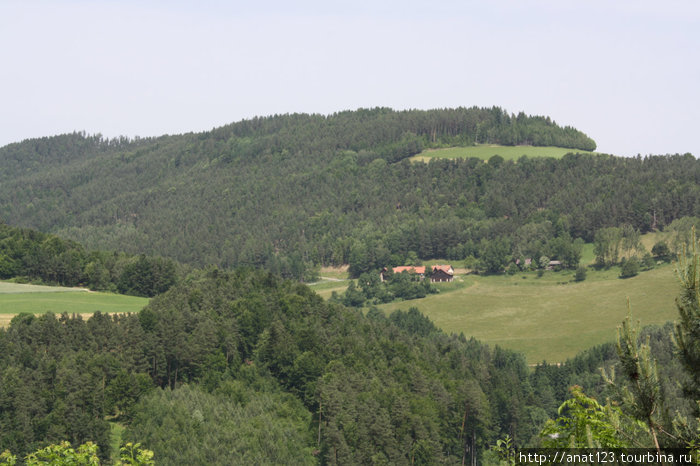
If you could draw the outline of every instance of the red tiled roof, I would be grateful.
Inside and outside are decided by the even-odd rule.
[[[405,271],[409,273],[412,273],[425,274],[425,266],[400,266],[398,267],[393,267],[393,269],[392,269],[394,273],[401,273]]]

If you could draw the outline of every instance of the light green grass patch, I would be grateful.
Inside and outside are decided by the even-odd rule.
[[[312,284],[308,286],[323,298],[326,299],[330,298],[335,291],[339,295],[344,293],[349,285],[350,280],[338,280],[334,281],[323,281]]]
[[[71,313],[91,313],[98,311],[105,313],[115,313],[138,312],[148,303],[149,299],[145,298],[107,293],[79,291],[67,292],[42,292],[8,293],[0,294],[0,314],[38,313],[53,312],[59,314],[64,312]]]
[[[330,278],[333,279],[349,279],[348,266],[346,265],[338,267],[334,267],[328,266],[322,267],[319,273],[322,279]]]
[[[595,261],[595,254],[594,250],[595,246],[593,243],[586,243],[583,245],[582,252],[580,261],[580,265],[592,265]]]
[[[449,333],[463,333],[468,337],[472,336],[484,342],[523,352],[531,364],[543,361],[560,362],[586,348],[615,339],[617,327],[627,314],[626,299],[630,297],[634,320],[640,319],[643,325],[660,324],[677,317],[674,299],[679,290],[673,267],[667,265],[625,280],[616,278],[619,273],[618,268],[598,272],[590,269],[586,282],[574,283],[572,272],[547,272],[539,279],[535,273],[521,273],[511,276],[468,276],[466,286],[459,287],[457,282],[452,292],[445,284],[439,294],[416,300],[397,302],[379,306],[388,313],[397,309],[416,307],[427,316],[439,327]]]
[[[489,145],[482,144],[473,146],[463,147],[455,147],[440,149],[428,149],[410,158],[413,161],[421,161],[426,162],[434,158],[454,159],[475,157],[486,161],[494,155],[498,155],[502,157],[506,160],[516,160],[525,154],[528,157],[546,157],[561,158],[568,153],[591,153],[583,150],[555,147],[521,146],[511,146]]]

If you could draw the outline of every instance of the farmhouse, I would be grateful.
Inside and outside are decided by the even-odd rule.
[[[450,265],[433,265],[431,268],[431,274],[430,281],[434,283],[437,282],[452,282],[454,278],[454,268]],[[416,274],[421,281],[425,278],[426,268],[425,266],[401,266],[392,268],[393,273],[397,274],[405,272],[411,274]],[[388,269],[385,267],[380,273],[381,281],[385,281]]]
[[[432,273],[430,279],[432,283],[441,282],[452,282],[454,278],[454,268],[450,265],[432,265]]]
[[[418,274],[420,279],[420,280],[424,280],[425,274],[426,266],[400,266],[398,267],[393,267],[392,270],[394,274],[399,273],[406,272],[410,274]],[[385,273],[388,271],[385,267],[380,274],[381,281],[385,281]]]

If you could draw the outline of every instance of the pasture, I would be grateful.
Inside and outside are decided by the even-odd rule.
[[[6,282],[0,282],[0,326],[7,326],[13,317],[20,313],[28,313],[39,314],[49,312],[58,314],[64,313],[88,315],[98,311],[106,313],[117,313],[138,312],[149,302],[148,298],[121,295],[110,293],[92,292],[82,289],[19,284]]]
[[[416,307],[433,321],[440,328],[449,333],[463,333],[467,337],[474,337],[484,342],[523,352],[530,364],[543,361],[560,362],[586,348],[615,339],[617,327],[627,315],[627,297],[631,303],[633,320],[640,320],[642,325],[659,324],[678,318],[674,300],[680,289],[672,265],[665,265],[625,280],[617,278],[619,267],[601,271],[589,270],[587,280],[577,283],[573,281],[573,271],[547,272],[540,278],[533,272],[516,274],[512,276],[476,276],[472,275],[457,277],[454,283],[440,285],[441,293],[421,299],[388,303],[379,307],[386,312]]]
[[[547,157],[560,158],[570,152],[586,153],[587,151],[566,148],[554,147],[520,146],[505,146],[481,144],[479,145],[464,147],[456,147],[437,149],[428,149],[410,158],[411,161],[420,161],[427,162],[431,159],[438,158],[447,159],[468,158],[475,157],[483,160],[487,160],[494,155],[498,155],[502,157],[506,160],[516,160],[525,154],[528,157]]]

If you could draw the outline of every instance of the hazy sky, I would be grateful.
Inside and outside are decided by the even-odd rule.
[[[148,136],[205,130],[253,116],[298,112],[329,113],[362,107],[388,106],[396,109],[499,105],[508,111],[551,116],[558,124],[575,126],[596,140],[600,151],[623,155],[700,152],[700,1],[611,0],[413,1],[196,1],[0,0],[0,146],[28,138],[82,130],[107,136]]]

